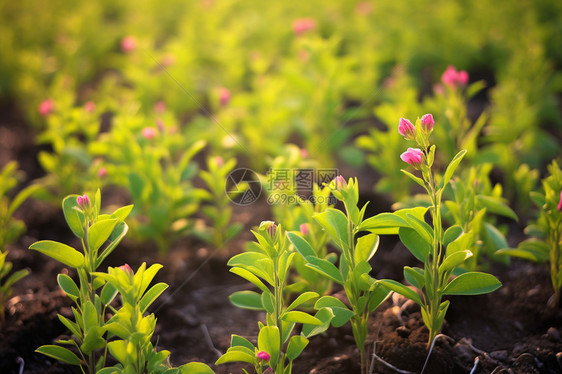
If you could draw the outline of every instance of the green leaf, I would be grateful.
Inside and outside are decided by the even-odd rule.
[[[444,233],[442,246],[445,248],[452,242],[458,238],[462,233],[463,231],[462,227],[458,225],[456,225],[449,227]]]
[[[148,308],[169,286],[165,283],[158,283],[152,287],[147,291],[139,302],[139,306],[141,313],[145,313]]]
[[[234,293],[229,296],[231,303],[236,306],[241,308],[255,310],[265,310],[262,304],[261,298],[260,294],[253,291],[240,291]]]
[[[306,302],[319,297],[319,294],[315,292],[305,292],[300,295],[287,307],[286,311],[290,311],[295,308]]]
[[[413,215],[407,213],[407,221],[411,227],[411,228],[415,229],[418,233],[427,243],[432,244],[434,235],[433,228],[428,224],[425,221],[421,220]]]
[[[540,240],[534,239],[529,239],[524,241],[519,244],[518,248],[514,249],[502,249],[495,252],[497,254],[503,254],[528,260],[541,263],[549,261],[549,253],[550,249],[546,243]]]
[[[274,326],[264,326],[260,331],[258,335],[258,347],[259,351],[263,351],[267,352],[270,356],[270,360],[269,362],[273,371],[275,371],[280,352],[280,342],[281,336],[278,328]]]
[[[348,220],[344,213],[339,210],[330,208],[325,211],[314,215],[313,217],[331,237],[340,248],[346,248],[349,243]]]
[[[231,362],[246,362],[254,365],[256,360],[255,355],[249,355],[248,353],[239,351],[228,351],[220,357],[215,363],[215,365],[218,365]]]
[[[119,221],[116,225],[114,229],[109,238],[110,243],[108,245],[103,251],[96,261],[96,268],[98,268],[107,256],[111,253],[124,237],[128,231],[128,227],[125,222]]]
[[[385,287],[404,296],[409,299],[413,300],[415,302],[422,307],[422,302],[419,296],[416,292],[404,285],[394,280],[380,280],[379,283]]]
[[[425,283],[423,270],[419,268],[413,268],[405,265],[404,270],[404,276],[407,281],[415,287],[422,291],[423,288]]]
[[[298,252],[305,258],[310,256],[315,258],[317,255],[313,248],[310,245],[307,240],[302,237],[300,233],[292,232],[287,232],[287,236],[289,240],[293,245]]]
[[[59,314],[57,315],[62,324],[66,326],[75,337],[80,337],[81,335],[78,325],[67,318]]]
[[[265,292],[269,291],[268,287],[264,285],[264,283],[257,277],[254,274],[247,270],[243,268],[239,267],[234,267],[230,269],[230,273],[231,272],[245,279],[250,282],[256,286],[261,290]]]
[[[121,207],[114,211],[111,215],[112,218],[116,218],[120,220],[120,221],[124,221],[130,213],[133,208],[133,204],[122,207]]]
[[[447,246],[446,251],[446,256],[448,257],[454,253],[466,250],[467,248],[471,248],[474,237],[474,233],[463,233],[456,239]]]
[[[315,335],[322,333],[328,329],[333,318],[334,318],[334,314],[331,308],[322,308],[314,315],[318,320],[323,321],[321,325],[304,324],[302,328],[302,335],[308,338]]]
[[[403,173],[419,185],[423,187],[424,188],[426,188],[424,181],[420,178],[407,171],[403,169],[399,170]]]
[[[110,354],[122,364],[126,364],[129,355],[127,351],[127,342],[124,340],[116,340],[118,341],[113,341],[108,343],[107,346],[110,353]]]
[[[35,350],[37,352],[56,359],[71,365],[81,365],[80,359],[71,351],[65,348],[59,346],[53,345],[44,345]]]
[[[80,296],[79,288],[78,287],[72,279],[67,275],[63,274],[59,274],[57,277],[57,281],[62,290],[68,295],[72,297],[77,298]]]
[[[182,365],[178,368],[181,374],[214,374],[214,371],[207,365],[203,363],[199,362],[193,362]]]
[[[368,301],[367,310],[370,313],[380,306],[391,294],[391,290],[382,285],[380,282],[377,282],[375,286],[374,290],[369,292],[369,297]]]
[[[327,260],[321,259],[317,257],[312,257],[310,256],[305,258],[307,262],[306,266],[311,268],[328,278],[335,282],[339,284],[343,284],[343,280],[341,274],[335,265]]]
[[[79,207],[77,200],[78,195],[69,195],[63,199],[62,206],[65,219],[72,232],[79,238],[83,238],[85,233],[84,232],[84,226],[83,217],[81,220],[80,215],[84,214],[78,211]]]
[[[292,336],[289,342],[286,355],[291,361],[297,358],[308,344],[309,343],[308,339],[303,336],[299,335],[294,335],[296,336]]]
[[[262,293],[261,298],[261,302],[266,311],[270,314],[273,314],[275,310],[275,299],[273,295],[270,291],[266,291]]]
[[[493,250],[503,249],[504,248],[508,248],[509,246],[503,234],[494,226],[487,222],[484,224],[485,234],[489,243],[493,245]]]
[[[118,293],[116,288],[112,285],[110,283],[106,283],[102,290],[100,297],[101,300],[104,305],[108,305],[111,303]]]
[[[284,321],[289,322],[299,323],[313,325],[322,325],[322,321],[321,321],[315,317],[308,314],[304,312],[298,311],[291,311],[283,314],[281,319]]]
[[[502,286],[501,282],[497,278],[490,274],[478,272],[469,272],[462,274],[454,279],[447,285],[443,291],[443,295],[475,295],[489,293],[494,291]]]
[[[29,248],[30,249],[36,250],[66,265],[74,268],[78,268],[82,266],[84,262],[84,256],[73,248],[65,244],[53,241],[48,240],[44,240],[32,244]]]
[[[361,223],[358,227],[358,231],[369,231],[373,233],[380,234],[398,234],[398,227],[409,227],[409,224],[405,220],[405,219],[394,213],[381,213],[373,217],[368,218]]]
[[[89,228],[87,234],[89,249],[91,251],[93,251],[93,253],[97,253],[98,250],[105,242],[108,239],[112,232],[119,219],[108,219],[106,220],[102,220],[95,223]]]
[[[401,241],[406,247],[419,261],[424,262],[427,258],[433,247],[414,229],[407,227],[401,227],[399,230],[399,236]]]
[[[331,320],[331,324],[335,327],[340,327],[344,325],[354,314],[354,312],[348,309],[346,305],[338,299],[332,296],[324,296],[317,301],[315,305],[315,309],[328,308],[332,311],[333,315]]]
[[[106,341],[102,337],[105,331],[106,330],[102,328],[97,326],[92,326],[86,330],[86,333],[83,342],[79,349],[84,353],[88,355],[95,350],[100,349],[106,346]]]
[[[377,250],[379,245],[380,239],[378,235],[372,233],[361,237],[357,241],[355,252],[355,263],[356,265],[362,261],[368,262],[370,260]]]
[[[455,252],[447,256],[443,262],[439,267],[439,273],[442,274],[447,271],[452,270],[456,267],[461,264],[474,254],[469,250],[462,250],[464,251]]]
[[[255,347],[254,346],[250,341],[243,337],[238,335],[233,334],[231,337],[231,347],[240,346],[246,347],[252,351],[254,351]]]
[[[486,208],[487,212],[499,215],[510,218],[518,222],[518,218],[515,212],[508,206],[503,202],[501,198],[494,197],[483,195],[477,195],[476,198],[479,203]]]
[[[28,275],[29,275],[29,271],[27,269],[23,269],[15,272],[11,274],[2,286],[2,288],[7,289],[11,288],[13,284],[14,284]],[[0,265],[0,269],[2,268]]]
[[[456,169],[462,160],[465,155],[467,151],[465,150],[461,150],[460,152],[456,154],[452,161],[448,165],[444,175],[440,182],[438,187],[436,188],[439,190],[445,187],[453,175]]]

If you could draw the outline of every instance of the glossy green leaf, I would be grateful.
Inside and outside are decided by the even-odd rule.
[[[349,320],[354,314],[345,304],[338,299],[332,296],[324,296],[317,301],[315,305],[315,309],[328,308],[332,311],[333,315],[331,323],[334,327],[338,327],[342,326],[349,321]]]
[[[71,351],[63,347],[58,346],[54,345],[44,345],[36,349],[36,352],[43,354],[50,357],[72,365],[81,365],[81,360]]]
[[[368,218],[361,223],[358,228],[359,231],[369,231],[373,233],[380,234],[398,234],[398,227],[409,227],[409,225],[405,219],[396,214],[392,213],[381,213],[373,217]]]
[[[418,233],[427,243],[432,244],[434,235],[433,228],[423,220],[420,219],[411,214],[407,214],[406,220],[411,227],[418,232]]]
[[[409,299],[415,301],[418,305],[422,306],[422,302],[419,296],[415,291],[400,283],[394,280],[381,280],[378,282],[385,287],[404,296]]]
[[[107,219],[95,223],[88,229],[87,236],[88,240],[89,250],[97,254],[97,250],[104,244],[111,234],[115,226],[119,220],[117,219]]]
[[[486,208],[487,212],[499,215],[510,218],[518,222],[518,218],[515,212],[507,205],[503,202],[501,198],[494,197],[483,195],[477,195],[476,198],[479,203]]]
[[[238,335],[233,334],[231,337],[231,346],[233,347],[238,346],[242,346],[254,351],[255,347],[254,346],[250,341],[243,337]]]
[[[270,360],[269,362],[274,372],[276,370],[276,366],[280,353],[280,342],[281,338],[279,330],[276,326],[265,326],[259,331],[258,338],[258,347],[259,351],[263,351],[267,352],[270,356]]]
[[[361,237],[357,241],[354,254],[355,256],[355,263],[356,265],[362,261],[368,262],[376,252],[378,248],[380,240],[379,236],[372,233]]]
[[[266,291],[261,294],[261,302],[266,311],[270,314],[273,314],[275,310],[275,299],[273,295],[270,291]]]
[[[77,201],[78,195],[69,195],[63,199],[62,206],[65,219],[72,232],[79,238],[83,238],[85,234],[84,231],[84,225],[83,218],[80,217],[84,214],[78,211],[79,207]]]
[[[340,248],[345,247],[349,245],[348,220],[344,213],[336,209],[330,208],[325,211],[314,215],[313,217],[320,225],[331,237]]]
[[[406,247],[419,261],[424,262],[427,258],[432,250],[432,246],[415,230],[411,228],[407,227],[401,227],[399,230],[399,236],[401,241]]]
[[[370,291],[368,295],[368,299],[367,310],[370,313],[380,306],[391,294],[391,290],[383,285],[377,281],[374,290]]]
[[[307,262],[306,266],[311,268],[328,278],[337,283],[342,284],[343,280],[341,274],[335,265],[330,262],[326,260],[315,257],[310,257],[304,258]]]
[[[304,324],[302,328],[302,335],[308,338],[315,335],[322,333],[328,329],[333,318],[334,318],[334,314],[331,308],[322,308],[315,314],[315,318],[323,322],[321,325],[309,324]]]
[[[107,345],[109,351],[111,355],[121,363],[124,364],[127,362],[128,355],[127,348],[127,342],[124,340],[118,340],[110,342]]]
[[[128,227],[125,222],[119,221],[115,226],[109,238],[110,243],[106,247],[96,261],[96,268],[98,268],[104,260],[116,247],[124,237],[128,231]]]
[[[57,277],[57,281],[62,290],[68,295],[77,298],[80,296],[79,288],[78,287],[72,279],[68,275],[64,274],[59,274]]]
[[[103,288],[101,292],[100,297],[101,300],[104,305],[108,305],[113,301],[116,296],[118,292],[116,288],[112,285],[110,283],[106,283]]]
[[[404,276],[407,281],[415,287],[421,290],[423,289],[425,283],[423,270],[419,268],[414,268],[406,266],[404,268]]]
[[[454,225],[454,226],[449,227],[445,232],[443,236],[443,241],[442,246],[445,248],[452,242],[458,238],[462,233],[463,231],[462,227],[458,225]]]
[[[461,150],[460,152],[456,154],[452,161],[449,164],[437,188],[439,190],[445,187],[453,175],[456,169],[462,160],[465,155],[467,151],[465,150]]]
[[[116,218],[120,220],[120,221],[124,221],[128,216],[133,208],[133,204],[122,207],[121,207],[114,211],[111,215],[112,218]]]
[[[215,365],[218,365],[231,362],[246,362],[252,364],[254,364],[256,359],[254,355],[249,355],[248,353],[239,351],[229,351],[222,355],[215,363]]]
[[[62,324],[64,324],[74,336],[78,337],[82,336],[78,325],[67,318],[59,314],[57,315]]]
[[[214,371],[207,365],[203,363],[199,362],[191,362],[178,367],[180,374],[214,374]]]
[[[501,287],[501,283],[497,278],[490,274],[478,272],[469,272],[462,274],[454,279],[447,285],[443,291],[443,295],[475,295],[488,293],[492,292]]]
[[[290,311],[304,303],[319,297],[319,294],[315,292],[305,292],[300,295],[287,307],[286,311]]]
[[[309,343],[308,339],[303,336],[299,335],[294,335],[296,336],[292,336],[289,342],[286,355],[287,355],[288,359],[292,361],[293,360],[297,358],[308,344]]]
[[[261,290],[265,292],[269,291],[268,287],[264,285],[264,284],[259,278],[249,271],[243,268],[239,267],[234,267],[230,269],[230,273],[231,272],[245,279],[250,282],[256,286]]]
[[[304,324],[317,325],[322,325],[322,321],[313,316],[312,316],[307,313],[299,311],[291,311],[283,314],[282,316],[282,320],[288,322],[300,323]]]
[[[287,232],[287,236],[289,240],[293,245],[298,252],[304,257],[316,257],[317,255],[313,248],[310,245],[299,233],[293,232]]]
[[[253,291],[241,291],[233,293],[229,297],[231,303],[236,306],[241,308],[255,310],[265,310],[262,304],[261,295]]]
[[[464,251],[455,252],[446,257],[442,264],[439,267],[439,273],[442,274],[447,271],[452,270],[456,267],[460,265],[474,254],[469,250],[462,250]]]
[[[84,262],[84,256],[73,248],[65,244],[53,241],[48,240],[44,240],[32,244],[29,248],[30,249],[36,250],[68,266],[75,268],[81,267]]]
[[[139,302],[139,306],[141,313],[145,313],[149,306],[169,287],[166,283],[158,283],[152,287],[147,291]]]

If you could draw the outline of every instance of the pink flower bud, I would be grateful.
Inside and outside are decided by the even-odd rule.
[[[345,179],[342,175],[338,175],[335,179],[335,183],[337,191],[347,187],[347,183]]]
[[[215,164],[219,166],[223,166],[224,164],[224,160],[221,156],[217,156],[214,158]]]
[[[460,84],[464,86],[468,83],[469,79],[469,76],[467,72],[463,70],[458,73],[457,79]]]
[[[155,128],[153,127],[144,127],[142,131],[142,135],[145,139],[149,140],[153,139],[156,135],[157,133]]]
[[[272,239],[275,237],[277,231],[277,227],[274,222],[271,222],[271,223],[267,229],[267,231],[269,235]]]
[[[128,264],[125,264],[121,266],[120,265],[119,269],[126,273],[129,277],[133,277],[134,276],[134,272]]]
[[[263,351],[259,351],[256,356],[257,356],[257,358],[264,361],[268,361],[270,360],[270,356],[267,352]]]
[[[303,235],[307,235],[309,231],[308,228],[308,224],[304,223],[300,225],[300,231],[302,234]]]
[[[54,101],[51,99],[47,99],[42,101],[39,105],[38,109],[41,116],[45,117],[52,113],[54,109]]]
[[[231,96],[230,90],[226,89],[228,88],[220,87],[218,90],[219,101],[221,106],[224,107],[229,103]]]
[[[408,148],[408,150],[400,155],[400,158],[405,162],[417,168],[421,165],[423,158],[423,154],[421,150],[417,148]]]
[[[456,83],[457,79],[457,72],[453,65],[449,65],[448,67],[441,77],[441,81],[446,85],[452,87],[454,87]]]
[[[90,207],[90,202],[89,197],[85,194],[81,196],[78,196],[77,198],[77,202],[81,209],[85,210]]]
[[[422,130],[426,133],[428,133],[432,131],[434,124],[434,120],[432,114],[428,114],[430,113],[423,115],[421,119],[421,124]]]
[[[308,152],[305,148],[301,148],[300,150],[300,154],[302,158],[307,158],[308,156]]]
[[[300,35],[306,32],[315,28],[316,28],[316,21],[312,18],[300,18],[294,20],[292,26],[293,30],[296,35]]]
[[[562,192],[561,190],[560,196],[560,200],[557,206],[557,210],[560,211],[562,211]]]
[[[413,124],[408,120],[404,118],[400,118],[399,123],[399,134],[403,136],[407,140],[414,140],[416,135],[416,130]]]
[[[105,178],[103,177],[107,176],[107,170],[106,168],[102,166],[98,171],[98,177],[101,178]]]
[[[91,101],[89,101],[84,104],[84,110],[89,113],[93,113],[95,111],[96,107],[95,103]]]
[[[121,48],[122,52],[127,53],[133,52],[137,45],[137,43],[136,39],[132,36],[125,36],[121,41]]]
[[[166,110],[166,106],[164,102],[163,101],[159,101],[155,103],[154,108],[155,112],[160,114],[164,112]]]

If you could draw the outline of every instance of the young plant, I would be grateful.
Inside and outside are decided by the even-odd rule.
[[[232,211],[231,203],[229,195],[225,189],[225,184],[229,174],[236,164],[236,159],[231,159],[225,163],[223,157],[217,156],[207,160],[208,171],[202,170],[199,175],[207,185],[207,190],[202,200],[210,204],[202,207],[203,214],[208,217],[211,222],[210,226],[200,230],[196,227],[195,233],[200,237],[212,244],[217,248],[222,248],[242,230],[243,226],[238,223],[231,223]]]
[[[18,166],[16,162],[10,162],[5,165],[0,173],[0,327],[4,326],[5,322],[5,315],[4,306],[7,300],[12,296],[12,285],[29,274],[28,270],[24,269],[16,271],[10,274],[13,267],[12,263],[6,260],[8,253],[6,246],[19,238],[25,230],[25,224],[20,220],[13,217],[13,215],[20,205],[38,189],[39,185],[32,185],[27,187],[22,190],[11,200],[9,193],[18,184],[17,168]]]
[[[444,295],[474,295],[492,292],[502,285],[493,275],[479,272],[466,272],[451,280],[451,276],[456,268],[473,255],[466,245],[466,235],[462,235],[462,227],[454,226],[445,231],[441,219],[441,201],[444,190],[465,154],[464,150],[459,152],[448,165],[444,174],[437,184],[437,179],[432,170],[436,147],[430,144],[429,137],[433,129],[434,121],[432,115],[427,114],[416,121],[416,125],[405,119],[400,119],[399,132],[408,140],[415,141],[421,148],[410,148],[401,155],[402,160],[421,172],[421,178],[402,169],[405,174],[425,189],[430,198],[431,204],[430,208],[432,225],[427,224],[422,216],[416,216],[407,210],[380,214],[365,221],[362,228],[373,232],[398,234],[402,242],[418,260],[423,262],[424,268],[404,267],[404,278],[416,288],[418,292],[394,280],[382,280],[381,283],[392,290],[414,301],[420,306],[423,320],[429,331],[427,347],[429,348],[442,326],[449,304],[449,300],[441,301]]]
[[[132,209],[131,205],[120,208],[111,214],[100,214],[101,196],[99,189],[92,202],[88,196],[69,195],[63,200],[62,205],[65,218],[71,230],[82,242],[83,251],[80,252],[63,243],[47,240],[34,243],[29,248],[47,255],[67,266],[76,270],[80,281],[78,286],[68,275],[59,274],[57,279],[60,287],[76,305],[72,310],[75,318],[75,322],[59,314],[59,320],[73,333],[73,339],[58,342],[61,344],[73,346],[78,352],[78,356],[70,350],[59,345],[45,345],[38,348],[38,352],[72,365],[80,366],[82,372],[93,374],[105,366],[107,341],[105,322],[106,310],[116,293],[114,285],[108,284],[94,274],[103,261],[116,247],[126,234],[128,227],[124,220]]]
[[[117,310],[109,306],[114,314],[105,324],[104,329],[109,332],[110,339],[113,335],[118,338],[106,344],[110,354],[115,357],[119,364],[99,370],[96,374],[108,374],[147,373],[162,374],[197,373],[204,374],[213,373],[211,369],[202,363],[190,363],[174,369],[168,362],[169,351],[157,351],[151,342],[157,322],[154,314],[145,315],[148,308],[169,285],[162,283],[158,283],[148,289],[153,278],[163,265],[154,264],[147,269],[144,262],[139,268],[135,274],[127,264],[117,268],[108,267],[108,273],[98,272],[93,274],[114,288],[113,297],[117,291],[120,295],[122,304],[121,308]]]
[[[549,306],[556,307],[560,304],[560,297],[562,286],[562,256],[561,249],[562,227],[562,171],[555,159],[548,168],[549,176],[542,180],[543,188],[543,192],[531,192],[531,198],[540,210],[537,221],[527,226],[524,232],[532,237],[520,243],[517,248],[509,249],[503,249],[495,252],[499,254],[505,254],[541,263],[550,262],[550,272],[554,293],[553,297],[548,302]]]
[[[270,221],[265,221],[260,224],[258,231],[253,233],[257,240],[247,251],[230,259],[228,265],[233,267],[230,271],[249,281],[259,289],[261,293],[253,291],[240,291],[230,295],[230,301],[236,306],[248,309],[266,311],[266,323],[258,322],[260,329],[256,348],[249,340],[237,335],[232,335],[231,346],[224,355],[217,360],[216,364],[240,361],[252,364],[258,374],[263,374],[269,367],[273,373],[282,374],[291,373],[294,361],[308,344],[308,338],[324,331],[328,328],[331,319],[323,319],[321,315],[315,317],[307,313],[295,310],[304,303],[317,299],[319,295],[314,292],[305,292],[298,296],[292,303],[288,304],[286,290],[292,261],[296,253],[290,250],[290,246],[280,225],[276,225]],[[304,324],[301,333],[297,335],[292,335],[297,323]],[[326,317],[333,318],[333,313],[323,313]]]
[[[338,327],[350,321],[355,341],[360,352],[362,373],[368,373],[368,356],[365,352],[365,342],[368,331],[368,316],[389,296],[390,291],[369,275],[372,269],[368,262],[378,249],[379,237],[373,233],[358,237],[359,233],[365,231],[363,218],[367,203],[360,210],[357,206],[358,202],[358,189],[357,180],[351,179],[346,183],[342,176],[338,176],[329,186],[334,196],[344,203],[346,213],[330,207],[324,211],[313,216],[314,220],[327,232],[331,240],[341,252],[339,264],[339,268],[326,258],[319,257],[311,244],[299,232],[291,232],[287,234],[289,239],[303,258],[308,268],[315,271],[334,282],[343,286],[350,305],[351,310],[339,300],[332,296],[323,296],[315,303],[315,309],[319,310],[317,316],[330,311],[334,316],[330,321],[333,326]]]

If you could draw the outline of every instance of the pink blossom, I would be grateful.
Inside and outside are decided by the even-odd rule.
[[[166,106],[164,102],[163,101],[159,101],[155,103],[154,108],[155,112],[160,114],[164,112],[166,110]]]
[[[308,156],[308,152],[305,148],[301,148],[300,150],[300,154],[302,158],[307,158]]]
[[[267,352],[263,351],[259,351],[256,356],[257,356],[257,358],[264,361],[268,361],[270,360],[270,356]]]
[[[221,106],[223,107],[227,105],[229,102],[231,98],[231,95],[230,90],[226,89],[228,88],[220,87],[218,90],[219,101]]]
[[[95,103],[93,101],[89,101],[84,104],[84,110],[89,113],[93,113],[95,111],[96,107]]]
[[[90,205],[90,201],[88,196],[85,194],[81,196],[78,196],[77,198],[77,202],[79,206],[83,209],[87,209]]]
[[[41,116],[45,117],[52,113],[54,109],[54,100],[50,99],[47,99],[42,101],[39,105],[38,109]]]
[[[277,231],[277,227],[274,222],[270,222],[270,224],[267,229],[267,231],[269,235],[272,239],[275,237]]]
[[[367,1],[362,1],[358,3],[357,3],[355,7],[355,11],[359,14],[365,16],[371,13],[372,9],[372,4]]]
[[[400,155],[400,158],[405,162],[411,165],[411,166],[418,167],[422,164],[423,154],[421,150],[417,148],[408,148],[408,150]]]
[[[335,183],[337,191],[347,187],[347,183],[345,179],[342,175],[338,175],[335,179]]]
[[[214,159],[215,162],[217,166],[223,166],[224,164],[224,159],[220,156],[216,156]]]
[[[127,264],[125,264],[119,267],[119,269],[123,271],[129,275],[134,275],[134,273],[130,266]]]
[[[416,130],[414,126],[409,120],[404,118],[400,118],[399,123],[399,128],[398,126],[399,134],[402,135],[407,140],[414,140],[416,135]]]
[[[450,65],[448,67],[441,77],[441,81],[445,84],[453,88],[459,84],[463,86],[467,84],[469,79],[468,73],[464,70],[460,71],[457,71],[454,66]]]
[[[107,176],[107,170],[106,168],[102,166],[98,171],[98,177],[101,178],[105,178],[103,177]]]
[[[142,131],[142,135],[145,139],[150,140],[154,138],[156,136],[157,132],[155,128],[153,127],[144,127]]]
[[[423,115],[421,119],[421,124],[422,130],[428,133],[432,131],[434,124],[435,123],[432,114],[427,114]]]
[[[293,30],[296,35],[300,35],[306,32],[315,28],[316,28],[316,21],[312,18],[300,18],[294,20],[292,26]]]
[[[560,211],[562,211],[562,192],[561,190],[560,196],[560,200],[557,206],[557,210]]]
[[[132,36],[125,36],[121,41],[121,48],[122,52],[127,53],[134,51],[137,45],[137,43],[136,39]]]
[[[308,226],[308,224],[304,223],[300,225],[300,231],[302,234],[303,235],[307,235],[309,231]]]

